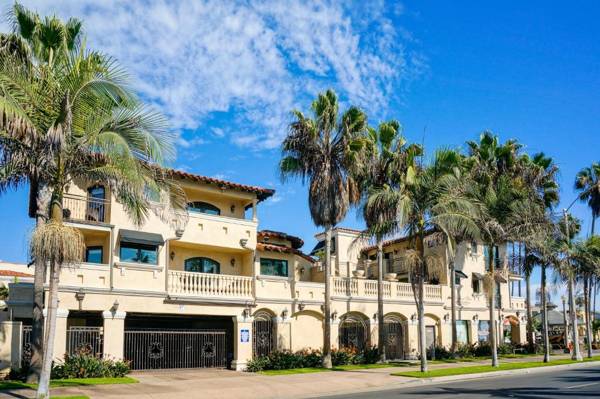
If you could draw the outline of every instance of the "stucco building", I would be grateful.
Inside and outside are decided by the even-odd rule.
[[[193,367],[229,367],[240,370],[254,356],[278,349],[319,348],[322,344],[324,281],[329,278],[332,289],[332,342],[335,347],[377,345],[377,287],[374,248],[360,238],[360,232],[339,227],[333,231],[332,276],[326,277],[319,259],[302,252],[303,240],[279,231],[259,230],[259,204],[273,194],[274,190],[240,184],[177,171],[171,171],[186,193],[189,203],[187,213],[173,214],[158,201],[153,204],[148,219],[143,226],[135,226],[106,186],[81,182],[70,187],[64,201],[66,221],[83,233],[86,246],[84,262],[63,269],[60,277],[59,306],[55,352],[58,356],[84,346],[95,353],[131,360],[134,369]],[[399,359],[418,357],[416,310],[411,287],[403,265],[403,255],[409,240],[402,238],[385,243],[386,273],[384,285],[386,342],[388,358]],[[485,271],[485,254],[481,243],[461,243],[456,256],[459,340],[471,344],[486,339],[489,317],[481,279]],[[499,247],[493,255],[498,263],[507,265],[505,277],[498,279],[498,307],[494,321],[508,332],[501,339],[522,343],[525,335],[524,299],[521,294],[517,252],[512,244]],[[449,274],[446,270],[438,279],[429,281],[425,289],[428,346],[435,344],[448,346],[450,342],[450,299]],[[19,283],[22,287],[14,292],[21,296],[7,302],[21,305],[13,315],[27,326],[31,317],[22,300],[28,298],[27,283]],[[447,263],[445,244],[432,242],[426,250]],[[322,253],[324,234],[320,233],[314,254]]]

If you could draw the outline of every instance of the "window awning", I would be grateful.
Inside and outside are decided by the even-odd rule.
[[[473,272],[472,274],[474,279],[483,280],[484,276],[483,275],[479,273]]]
[[[120,241],[132,243],[151,245],[164,245],[164,240],[161,234],[144,232],[140,231],[121,229],[119,232]]]
[[[465,273],[459,270],[455,270],[455,273],[456,277],[463,279],[467,279],[468,277]]]
[[[495,279],[496,282],[499,283],[507,283],[506,277],[505,279],[503,276],[496,274]]]

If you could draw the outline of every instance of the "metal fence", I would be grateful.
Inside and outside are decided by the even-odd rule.
[[[32,352],[31,341],[31,336],[32,326],[24,325],[22,328],[22,344],[21,363],[22,367],[29,365],[31,361]]]
[[[83,351],[87,352],[91,354],[101,356],[103,352],[103,327],[69,327],[67,330],[67,353],[71,355]]]
[[[124,358],[131,362],[131,368],[135,370],[189,368],[227,368],[228,339],[226,331],[222,330],[125,330]]]
[[[255,315],[253,323],[253,356],[255,357],[268,355],[272,352],[274,345],[274,340],[272,316],[265,313],[260,313]]]

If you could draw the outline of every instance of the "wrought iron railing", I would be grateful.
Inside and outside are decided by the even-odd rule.
[[[67,330],[67,354],[72,355],[82,351],[99,357],[103,352],[103,327],[69,327]],[[62,355],[61,353],[56,355]]]
[[[377,298],[377,281],[373,280],[341,277],[332,277],[332,291],[334,296],[347,296],[373,298]],[[390,281],[384,281],[382,284],[384,298],[406,298],[413,299],[413,291],[410,283]],[[424,296],[426,300],[442,301],[442,286],[425,284],[424,287]]]
[[[63,211],[65,219],[69,220],[102,223],[109,223],[110,213],[110,202],[109,200],[90,197],[87,197],[70,194],[65,194],[63,198]]]

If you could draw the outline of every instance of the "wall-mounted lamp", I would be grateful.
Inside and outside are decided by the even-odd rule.
[[[450,315],[447,313],[443,316],[444,322],[448,322],[450,318]]]
[[[281,314],[282,319],[284,319],[284,320],[288,318],[288,310],[286,309],[284,309]]]
[[[170,257],[171,261],[173,261],[175,257],[175,252],[173,251],[170,252]]]
[[[242,238],[241,240],[240,238],[240,243],[241,247],[245,248],[248,242],[248,239],[244,238]]]
[[[245,306],[244,310],[243,310],[242,314],[245,319],[250,317],[251,315],[251,311],[249,303],[246,303]]]
[[[300,267],[299,270],[300,274],[304,274],[305,270],[305,269],[304,267]]]
[[[111,308],[112,313],[117,311],[119,307],[119,304],[118,300],[115,300]]]
[[[232,214],[235,213],[235,209],[236,209],[235,205],[232,204],[230,207],[231,212]]]
[[[230,261],[231,266],[234,267],[235,267],[236,262],[235,258],[231,258]]]
[[[80,289],[77,293],[76,291],[75,297],[78,302],[79,306],[79,310],[82,310],[82,301],[83,301],[85,297],[85,293]]]
[[[472,319],[472,320],[476,322],[477,321],[479,320],[479,316],[477,314],[473,316]]]
[[[411,322],[414,322],[412,323],[416,322],[417,318],[417,314],[415,313],[414,312],[411,316]]]
[[[377,313],[374,313],[373,316],[373,320],[376,321],[377,321]]]
[[[334,311],[331,315],[332,320],[336,320],[338,315],[337,311]]]
[[[305,304],[302,302],[301,301],[298,305],[298,309],[301,311],[303,311],[305,307]]]

